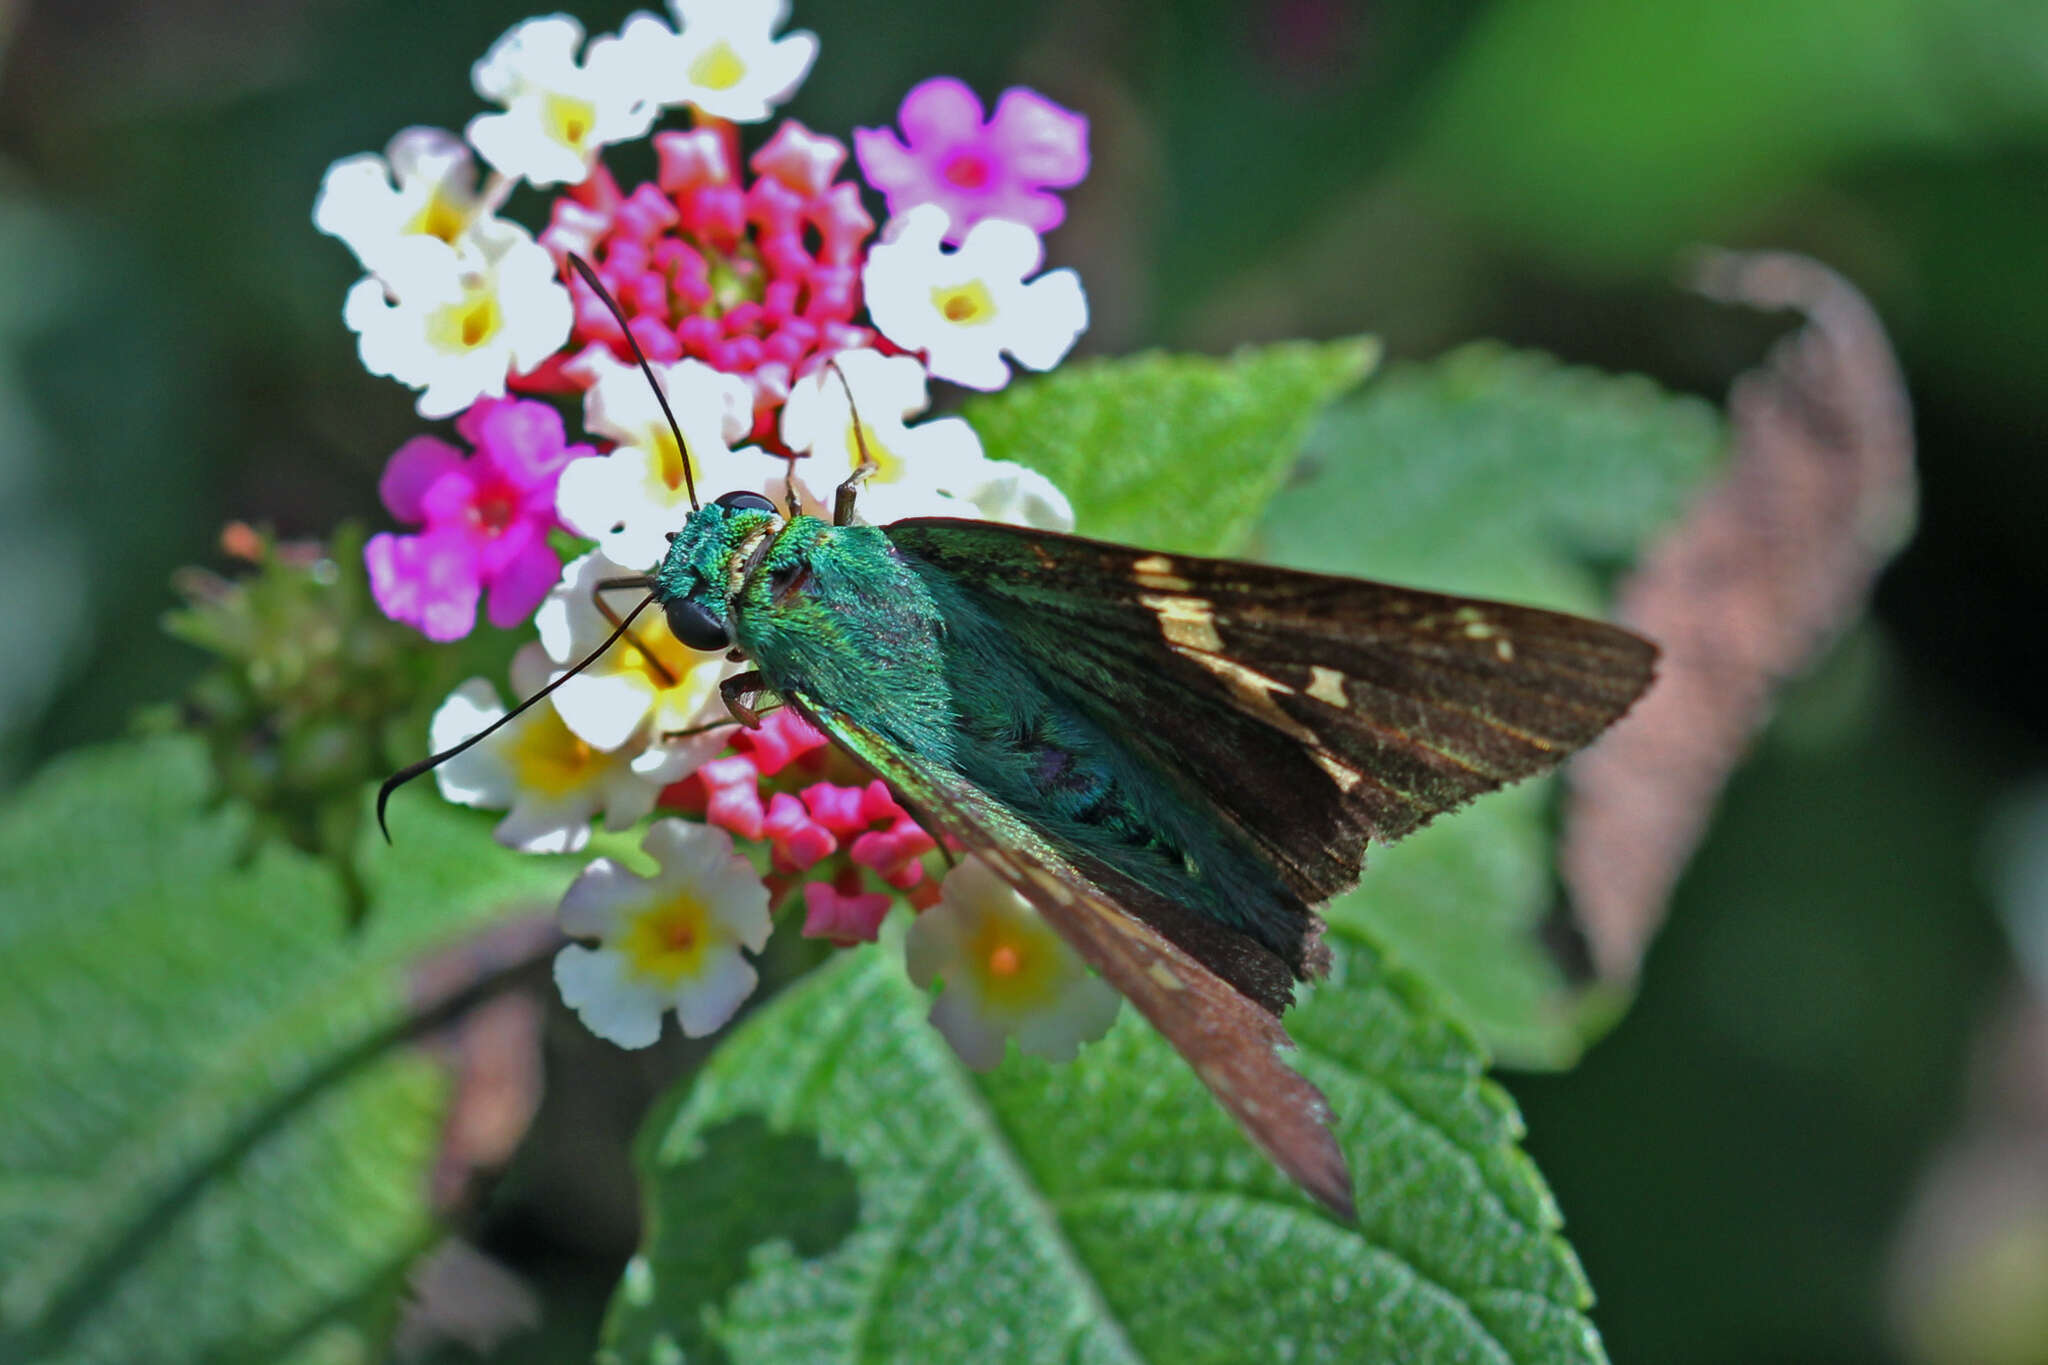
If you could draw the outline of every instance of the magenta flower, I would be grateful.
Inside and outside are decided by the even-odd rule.
[[[488,398],[472,405],[456,423],[458,432],[475,448],[473,456],[436,437],[418,436],[395,451],[379,482],[383,504],[399,522],[422,526],[417,535],[378,534],[365,546],[365,560],[375,601],[390,618],[409,624],[437,642],[465,637],[474,627],[479,599],[488,592],[487,615],[493,625],[508,629],[532,614],[560,576],[561,564],[546,538],[555,524],[555,490],[560,470],[573,458],[596,453],[589,445],[567,446],[561,416],[546,403]]]
[[[951,221],[945,240],[957,245],[976,222],[992,218],[1018,222],[1043,235],[1064,220],[1062,199],[1042,190],[1075,186],[1088,172],[1087,120],[1028,89],[1016,87],[1001,95],[994,117],[984,122],[982,103],[962,81],[938,76],[911,88],[899,108],[899,121],[908,143],[888,129],[855,129],[853,136],[856,158],[868,183],[885,195],[892,217],[925,202],[943,207]]]

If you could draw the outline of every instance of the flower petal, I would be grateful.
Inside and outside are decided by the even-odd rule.
[[[617,932],[626,916],[648,896],[648,882],[612,858],[598,858],[589,864],[570,885],[558,908],[558,921],[563,934],[577,938],[606,938]]]
[[[1040,1012],[1020,1022],[1014,1034],[1021,1051],[1057,1062],[1072,1062],[1082,1044],[1096,1041],[1106,1035],[1120,1011],[1121,998],[1114,988],[1092,974],[1072,983],[1061,999],[1057,1008]]]
[[[1087,117],[1066,109],[1029,88],[1017,87],[1003,92],[987,130],[992,146],[1000,151],[1013,175],[1032,184],[1062,187],[1074,185],[1084,178],[1089,166]]]
[[[543,536],[533,534],[518,552],[490,580],[487,614],[492,624],[501,629],[511,629],[531,615],[555,584],[561,569],[560,561]]]
[[[574,1010],[589,1030],[623,1048],[636,1049],[653,1045],[660,1038],[661,1018],[666,1002],[659,991],[632,978],[622,954],[570,944],[555,958],[554,977],[564,1003]]]
[[[944,147],[978,136],[985,120],[982,102],[965,83],[953,77],[940,76],[926,79],[907,92],[899,107],[898,119],[911,147],[923,152],[932,144]]]
[[[701,975],[678,984],[674,1002],[680,1026],[687,1037],[702,1037],[714,1032],[726,1023],[755,988],[758,979],[754,968],[734,949],[711,957]]]
[[[433,436],[422,435],[407,441],[391,456],[379,481],[379,497],[396,520],[417,525],[427,520],[422,500],[427,490],[443,475],[461,469],[465,457],[458,448]]]
[[[1078,275],[1070,269],[1050,271],[1025,287],[1026,308],[1022,310],[1025,320],[1006,334],[1005,346],[1018,361],[1032,369],[1045,371],[1060,363],[1088,324],[1088,308]]]
[[[1004,1030],[989,1019],[970,998],[966,990],[955,984],[949,984],[934,1003],[929,1016],[930,1021],[946,1039],[963,1063],[975,1070],[984,1071],[992,1069],[1003,1061],[1007,1036]]]
[[[444,535],[397,536],[386,533],[373,537],[365,547],[365,563],[374,600],[389,618],[413,626],[429,639],[444,642],[465,638],[473,628],[481,589],[470,554],[460,540]]]

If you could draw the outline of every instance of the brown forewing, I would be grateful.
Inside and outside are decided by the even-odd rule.
[[[1547,770],[1612,724],[1647,687],[1654,671],[1655,646],[1607,623],[1538,609],[1242,562],[1176,555],[980,522],[917,520],[886,528],[898,548],[939,568],[1030,644],[1048,682],[1116,730],[1188,796],[1214,808],[1269,857],[1303,901],[1318,902],[1356,883],[1367,841],[1398,839],[1436,815],[1506,783]]]

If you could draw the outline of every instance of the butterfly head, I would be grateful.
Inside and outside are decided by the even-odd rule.
[[[662,606],[672,633],[685,645],[708,653],[731,645],[731,603],[765,562],[786,522],[770,498],[753,491],[733,491],[692,512],[681,530],[671,535],[668,552],[653,578],[653,593]]]

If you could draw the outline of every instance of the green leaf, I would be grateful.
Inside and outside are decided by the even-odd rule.
[[[1358,396],[1331,409],[1309,443],[1305,473],[1273,499],[1254,545],[1276,563],[1600,615],[1613,574],[1633,561],[1717,467],[1726,442],[1721,420],[1707,403],[1666,394],[1648,381],[1562,367],[1545,356],[1483,345],[1461,349],[1430,365],[1398,367]],[[1573,993],[1534,932],[1556,901],[1550,860],[1552,784],[1532,782],[1495,795],[1369,857],[1363,883],[1327,907],[1334,933],[1366,932],[1446,994],[1454,1010],[1503,1057],[1520,1065],[1564,1065],[1612,1013],[1612,1001]]]
[[[726,1042],[687,1092],[644,1132],[640,1156],[650,1194],[649,1231],[611,1309],[604,1358],[613,1362],[951,1360],[1128,1362],[1446,1360],[1531,1363],[1605,1360],[1583,1310],[1590,1296],[1540,1178],[1514,1145],[1520,1124],[1506,1096],[1482,1077],[1480,1052],[1429,1006],[1421,990],[1355,946],[1342,953],[1337,982],[1294,1014],[1304,1070],[1330,1095],[1359,1182],[1360,1227],[1334,1223],[1249,1146],[1184,1065],[1132,1011],[1070,1066],[1016,1056],[986,1076],[967,1072],[924,1018],[928,1005],[892,952],[852,951],[763,1008]]]
[[[432,1232],[424,1193],[444,1111],[444,1077],[423,1055],[398,1047],[421,1005],[409,995],[407,965],[513,900],[545,905],[568,880],[565,859],[516,859],[489,843],[488,822],[415,794],[393,813],[400,844],[365,858],[376,909],[359,932],[345,930],[341,889],[326,866],[271,844],[241,863],[250,817],[242,808],[207,809],[208,769],[199,744],[181,737],[84,751],[53,764],[0,807],[0,878],[9,902],[0,935],[0,1217],[0,1358],[106,1362],[275,1359],[302,1348],[324,1360],[382,1358],[373,1337],[392,1304],[398,1270]]]
[[[1751,232],[1774,200],[1787,218],[1800,211],[1786,199],[1837,170],[1886,158],[1932,161],[2035,136],[2048,109],[2048,84],[2039,55],[2048,39],[2048,10],[2021,0],[1871,0],[1860,3],[1719,3],[1715,0],[1547,0],[1488,8],[1446,73],[1410,172],[1512,230],[1519,244],[1567,254],[1581,267],[1608,273],[1667,269],[1671,253],[1689,244]]]
[[[964,410],[991,458],[1021,462],[1049,476],[1073,501],[1082,535],[1183,552],[1223,555],[1240,547],[1271,495],[1282,484],[1320,408],[1356,384],[1375,364],[1379,347],[1368,339],[1324,343],[1290,343],[1245,349],[1227,360],[1153,353],[1126,359],[1081,361],[969,402]]]

